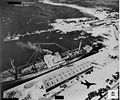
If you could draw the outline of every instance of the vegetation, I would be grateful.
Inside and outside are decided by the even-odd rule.
[[[51,0],[55,2],[60,2],[73,4],[73,3],[81,6],[90,7],[109,7],[114,9],[115,10],[119,11],[119,0]]]
[[[98,96],[100,96],[100,98],[103,97],[104,93],[106,93],[110,88],[107,84],[105,88],[101,88],[96,91],[93,91],[89,93],[87,98],[84,100],[90,100],[95,97]],[[105,82],[107,82],[108,84],[108,81],[110,85],[114,84],[112,83],[119,79],[119,72],[117,71],[114,76],[113,74],[112,77],[114,79],[106,79]]]
[[[103,97],[104,93],[110,89],[110,87],[108,86],[104,87],[106,88],[101,88],[96,91],[93,91],[89,93],[87,98],[84,100],[90,100],[95,97],[98,96]]]
[[[110,84],[111,85],[119,79],[119,72],[117,71],[113,76],[112,74],[112,79],[106,79],[105,82]]]

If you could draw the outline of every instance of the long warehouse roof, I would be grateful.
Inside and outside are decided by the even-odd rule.
[[[71,66],[67,67],[61,69],[56,71],[57,72],[53,72],[48,75],[44,78],[43,77],[43,81],[42,79],[44,85],[46,89],[46,93],[47,92],[58,86],[59,86],[63,83],[70,79],[74,78],[74,77],[83,73],[92,68],[94,67],[92,66],[91,62],[87,61],[87,62],[84,63],[84,62],[80,64],[75,64]]]

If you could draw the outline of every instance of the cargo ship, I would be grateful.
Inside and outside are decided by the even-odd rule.
[[[73,50],[69,50],[61,54],[58,52],[54,53],[50,52],[43,56],[44,59],[40,59],[40,60],[33,64],[32,62],[32,64],[28,62],[27,63],[27,64],[17,67],[15,67],[14,63],[14,59],[10,59],[12,68],[9,68],[8,70],[1,73],[0,78],[2,89],[2,91],[4,91],[14,87],[23,83],[27,82],[36,78],[44,75],[59,69],[63,67],[67,67],[74,62],[76,62],[76,61],[81,59],[82,57],[91,52],[92,48],[91,46],[87,45],[86,45],[83,47],[81,47],[81,43],[82,43],[80,40],[79,46],[80,47]],[[36,56],[39,51],[44,52],[41,48],[39,44],[38,49],[35,50],[35,51],[31,57],[34,61]]]

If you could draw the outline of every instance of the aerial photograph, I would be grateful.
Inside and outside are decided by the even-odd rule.
[[[118,100],[119,84],[119,22],[119,0],[0,0],[0,62],[0,97],[3,100]]]

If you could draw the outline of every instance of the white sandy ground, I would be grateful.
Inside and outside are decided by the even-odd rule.
[[[106,87],[106,85],[105,81],[107,78],[111,78],[111,74],[112,75],[111,73],[115,73],[117,70],[118,72],[118,60],[112,61],[110,59],[111,64],[110,62],[108,65],[101,69],[95,69],[93,73],[89,75],[84,76],[84,79],[89,81],[90,82],[98,84],[97,85],[91,86],[88,90],[85,85],[81,85],[79,81],[76,85],[75,85],[70,88],[67,89],[60,94],[58,95],[64,95],[64,97],[65,99],[63,100],[75,100],[73,99],[78,100],[85,100],[85,99],[87,96],[87,94],[93,91],[97,91],[98,89]],[[92,100],[98,100],[97,98],[93,98]]]
[[[84,30],[85,28],[89,28],[87,29],[91,28],[89,24],[82,25],[84,24],[78,21],[81,20],[85,21],[87,18],[69,18],[67,19],[58,19],[57,18],[56,23],[51,23],[51,27],[52,25],[54,30],[58,30],[62,31],[61,34],[63,31],[64,35],[65,33],[77,30]],[[100,9],[99,10],[103,8],[90,8],[89,8],[81,6],[80,6],[73,4],[58,3],[55,3],[50,0],[40,0],[38,1],[46,4],[60,6],[64,6],[76,9],[80,11],[81,12],[83,12],[89,14],[98,18],[101,20],[102,20],[106,19],[110,14],[110,16],[114,16],[114,15],[118,13],[116,12],[110,13],[106,13],[108,12],[103,10],[99,11],[96,10]],[[75,23],[73,22],[67,23],[64,21],[75,21]],[[108,22],[110,21],[108,20],[107,20]]]
[[[86,86],[80,84],[80,82],[77,82],[77,84],[72,86],[72,87],[65,89],[66,90],[62,92],[58,95],[64,95],[65,100],[73,100],[75,97],[75,100],[84,100],[87,96],[88,93],[95,90],[97,91],[100,88],[104,88],[107,84],[105,83],[105,79],[110,78],[111,80],[112,74],[114,74],[117,70],[118,72],[118,59],[114,60],[109,58],[108,55],[109,54],[111,53],[108,50],[104,49],[103,52],[101,52],[97,54],[91,56],[87,58],[85,58],[86,61],[93,61],[98,63],[103,66],[95,66],[98,68],[95,68],[93,73],[89,75],[83,75],[84,77],[85,78],[80,80],[85,80],[85,79],[89,81],[90,82],[96,83],[97,85],[92,86],[88,89],[87,90]],[[21,100],[25,97],[28,96],[32,97],[31,98],[27,100],[38,100],[39,97],[43,95],[40,93],[45,93],[45,91],[41,91],[39,88],[40,84],[41,84],[40,80],[43,78],[41,77],[42,78],[38,78],[31,81],[23,84],[19,86],[13,88],[7,91],[6,91],[5,95],[8,92],[13,91],[13,90],[18,92],[13,96],[18,97],[19,97],[19,100]],[[82,60],[74,63],[75,64],[79,64],[80,61],[81,63],[84,59]],[[116,55],[118,51],[117,50],[113,52]],[[92,99],[97,100],[98,97]],[[25,86],[29,88],[24,88]],[[111,50],[113,49],[112,47]]]
[[[96,83],[96,85],[91,86],[88,90],[85,85],[80,84],[80,82],[76,82],[78,83],[74,85],[69,88],[66,88],[65,91],[62,92],[58,95],[64,95],[65,100],[85,100],[85,99],[90,92],[95,90],[96,91],[101,88],[103,88],[107,85],[109,85],[104,81],[108,78],[112,79],[112,74],[113,74],[120,69],[117,68],[119,68],[118,63],[118,59],[110,59],[109,55],[115,56],[116,54],[118,57],[118,49],[115,50],[114,47],[118,46],[118,41],[116,40],[114,32],[118,32],[117,29],[116,31],[112,25],[106,26],[103,25],[101,26],[90,28],[92,29],[91,32],[94,37],[98,36],[99,35],[108,39],[101,43],[103,43],[107,47],[102,50],[104,51],[100,51],[100,52],[97,56],[95,55],[89,56],[91,57],[85,58],[85,59],[89,61],[93,61],[100,64],[102,66],[95,66],[98,68],[94,68],[94,71],[89,75],[84,75],[83,74],[84,78],[80,80],[88,80],[89,82]],[[42,95],[40,94],[46,91],[40,91],[39,87],[41,83],[42,82],[40,82],[42,78],[40,77],[41,78],[37,78],[29,82],[23,84],[13,88],[9,90],[4,93],[5,94],[4,96],[9,92],[15,90],[13,91],[17,91],[17,94],[16,92],[15,97],[19,97],[19,100],[22,100],[24,97],[29,96],[30,96],[29,100],[38,100],[38,98]],[[70,31],[66,29],[68,29],[69,26],[69,30],[71,28],[70,32],[71,31],[75,31],[76,27],[79,29],[82,29],[79,27],[81,27],[80,23],[77,21],[80,19],[75,19],[76,20],[76,23],[70,23],[70,25],[69,25],[63,21],[66,19],[60,19],[56,20],[56,23],[54,23],[50,24],[54,26],[54,30],[56,30],[58,29],[64,32]],[[45,0],[44,3],[48,3],[53,5],[55,4],[56,6],[56,3],[53,3],[47,0]],[[98,100],[99,97],[96,97],[91,100]],[[73,19],[68,19],[66,20],[68,21],[75,20]],[[82,61],[79,61],[74,64],[78,64]],[[70,5],[69,6],[74,7],[76,5]],[[105,34],[109,34],[109,36],[103,35]],[[84,21],[87,18],[83,18]],[[29,88],[24,88],[25,86]],[[39,100],[43,100],[44,99],[39,99]],[[114,21],[118,23],[116,20]],[[59,4],[60,6],[62,5],[60,4]],[[68,6],[69,5],[65,4],[66,5]],[[61,26],[61,27],[59,26],[60,24]],[[57,4],[58,6],[58,3]],[[62,24],[64,25],[61,25]]]
[[[105,33],[110,30],[110,28],[106,26],[91,27],[89,23],[93,21],[84,22],[86,24],[83,24],[83,22],[78,22],[81,20],[84,21],[88,19],[89,18],[76,18],[72,19],[74,18],[71,18],[67,19],[57,19],[55,23],[53,23],[49,24],[53,27],[53,30],[58,30],[62,32],[59,34],[66,34],[68,32],[79,30],[83,30],[88,32],[91,33],[89,32],[94,33],[96,33],[92,35],[97,36],[102,33],[102,34]],[[104,23],[109,23],[110,22],[108,19],[103,21],[100,23],[106,22]],[[118,23],[117,21],[119,20],[113,20],[116,21]],[[70,21],[74,21],[75,22],[70,22]],[[70,23],[67,23],[68,22]],[[101,31],[98,31],[99,30]]]
[[[96,66],[100,68],[93,69],[95,70],[94,71],[92,74],[88,75],[83,75],[84,77],[85,78],[80,80],[85,80],[85,79],[89,81],[90,82],[96,83],[98,84],[89,88],[91,89],[86,89],[86,86],[80,84],[80,82],[77,82],[77,84],[72,86],[72,87],[65,89],[66,90],[59,95],[64,95],[65,99],[66,100],[74,100],[72,99],[76,98],[76,100],[84,100],[84,98],[86,98],[88,93],[92,91],[96,90],[102,87],[105,87],[106,83],[105,84],[105,79],[110,78],[111,78],[113,72],[114,74],[117,70],[118,72],[118,60],[113,60],[108,57],[108,53],[106,50],[103,52],[101,52],[97,54],[91,56],[80,61],[74,63],[76,66],[76,64],[79,65],[80,63],[81,62],[85,60],[86,61],[93,61],[99,63],[101,65],[105,65],[103,66]],[[38,100],[39,97],[43,95],[41,94],[46,92],[41,90],[40,91],[39,87],[41,83],[40,80],[46,76],[42,76],[44,77],[40,77],[33,80],[29,82],[27,82],[23,84],[13,88],[7,91],[6,91],[5,95],[6,94],[8,93],[7,92],[13,91],[13,90],[17,92],[14,96],[15,97],[19,97],[19,100],[21,100],[28,95],[32,98],[27,100]],[[105,58],[101,60],[100,58]],[[48,73],[47,77],[49,75]],[[24,88],[25,87],[27,88]]]
[[[18,40],[20,36],[24,36],[23,37],[27,35],[36,34],[40,34],[44,32],[48,32],[54,30],[58,30],[62,31],[61,33],[63,32],[64,33],[73,31],[78,30],[84,30],[83,27],[85,26],[86,28],[90,26],[88,24],[82,25],[81,24],[80,22],[79,24],[79,20],[84,20],[88,18],[70,18],[68,19],[58,19],[57,18],[56,23],[51,23],[51,24],[53,27],[53,29],[44,30],[38,31],[40,30],[36,30],[35,32],[23,34],[23,35],[18,34],[16,35],[15,34],[12,36],[15,36],[12,40]],[[112,12],[114,13],[109,14],[105,11],[104,10],[100,11],[98,11],[98,9],[100,10],[103,8],[89,8],[81,6],[80,6],[73,4],[57,3],[55,3],[49,0],[40,0],[38,1],[46,4],[60,6],[64,6],[76,9],[80,11],[81,12],[89,14],[100,19],[101,20],[107,18],[108,15],[113,16],[116,14],[118,13],[116,12]],[[76,21],[76,23],[69,23],[69,24],[64,22],[64,20],[67,21]],[[7,37],[3,40],[5,41],[9,40],[9,37]],[[106,9],[108,9],[107,7]],[[47,40],[47,37],[46,38]]]

